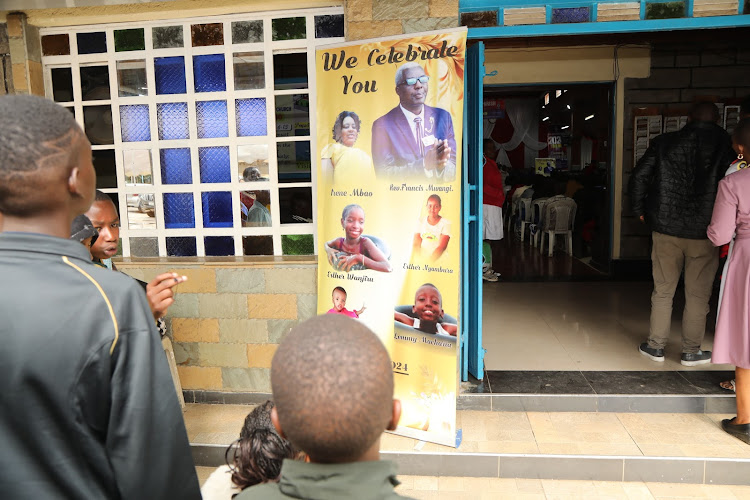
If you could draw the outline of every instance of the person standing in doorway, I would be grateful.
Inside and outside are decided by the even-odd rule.
[[[497,149],[494,140],[490,138],[485,138],[483,144],[484,155],[483,176],[483,239],[489,243],[492,259],[487,264],[487,268],[483,270],[483,281],[497,281],[499,276],[492,268],[492,262],[499,246],[499,241],[503,239],[504,233],[502,207],[505,200],[505,192],[501,173],[496,163]]]
[[[684,269],[685,304],[682,320],[682,365],[693,366],[711,362],[711,352],[701,350],[713,281],[718,265],[718,251],[707,237],[706,231],[710,221],[719,182],[733,157],[730,138],[726,132],[716,124],[719,118],[718,108],[711,102],[698,102],[691,109],[689,123],[679,131],[663,134],[654,139],[632,173],[629,190],[633,210],[639,219],[651,227],[653,243],[651,256],[654,287],[648,340],[639,346],[640,353],[653,361],[662,362],[670,331],[673,297],[681,275]]]
[[[714,362],[736,365],[736,395],[737,417],[722,421],[722,427],[728,433],[750,445],[750,348],[750,294],[747,287],[750,276],[750,169],[742,168],[720,182],[711,223],[708,228],[708,237],[716,245],[723,245],[734,238],[734,244],[723,276],[722,291],[719,307],[714,346]],[[750,153],[750,117],[740,122],[734,132],[734,141],[739,160],[744,161],[745,155]]]

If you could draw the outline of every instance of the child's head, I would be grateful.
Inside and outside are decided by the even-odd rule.
[[[118,213],[113,201],[107,194],[97,190],[94,202],[86,213],[93,225],[97,230],[99,235],[95,242],[91,245],[91,253],[94,258],[100,260],[111,258],[117,253],[118,248],[120,221]]]
[[[232,471],[232,482],[242,489],[261,483],[278,480],[282,463],[285,458],[295,459],[299,458],[300,453],[290,442],[279,436],[273,427],[270,414],[274,404],[270,400],[252,410],[246,417],[236,447],[231,447],[227,452],[234,449],[234,455],[232,461],[226,460]]]
[[[275,408],[271,415],[277,430],[308,455],[313,463],[344,463],[357,461],[364,457],[377,460],[380,436],[385,429],[394,430],[400,415],[400,403],[393,399],[393,377],[391,360],[380,339],[362,323],[341,315],[322,315],[303,322],[292,329],[282,341],[272,360],[271,379]]]
[[[361,206],[354,204],[350,204],[343,209],[341,223],[345,231],[346,237],[350,239],[355,239],[361,236],[364,227],[365,217],[364,211]]]
[[[734,149],[738,155],[742,154],[746,160],[750,160],[746,157],[750,154],[750,118],[744,118],[739,122],[734,131],[732,136]]]
[[[426,205],[428,215],[434,217],[438,216],[441,209],[441,200],[440,196],[436,194],[432,194],[432,195],[428,197]]]
[[[88,217],[84,215],[78,215],[73,221],[71,228],[71,234],[70,239],[81,242],[89,251],[98,234],[92,223]]]
[[[347,293],[343,287],[338,286],[333,289],[332,295],[332,299],[334,307],[339,313],[345,308],[347,297]]]
[[[12,95],[0,97],[0,206],[6,224],[13,218],[26,219],[43,216],[52,212],[63,212],[70,217],[62,232],[66,233],[74,217],[86,211],[94,198],[96,175],[92,162],[91,145],[71,113],[64,108],[44,98],[33,96]]]
[[[415,296],[415,302],[413,306],[413,313],[422,321],[440,322],[443,318],[444,312],[442,308],[442,298],[438,289],[432,283],[426,283],[417,289]]]

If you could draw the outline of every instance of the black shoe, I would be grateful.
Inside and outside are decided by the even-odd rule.
[[[664,362],[665,359],[664,354],[664,349],[657,349],[649,347],[648,343],[642,343],[639,347],[640,353],[654,361],[659,362]]]
[[[700,350],[696,353],[683,353],[681,359],[681,364],[685,366],[693,366],[706,364],[711,362],[712,351],[702,351]]]
[[[726,419],[722,420],[722,427],[724,431],[733,436],[739,439],[747,444],[750,444],[750,424],[734,424],[735,417],[731,419]]]

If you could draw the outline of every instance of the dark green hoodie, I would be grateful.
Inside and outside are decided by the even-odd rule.
[[[400,483],[396,478],[396,466],[390,461],[373,461],[338,464],[325,464],[307,463],[286,459],[282,464],[280,483],[268,483],[247,488],[235,500],[262,499],[279,499],[292,498],[310,500],[325,500],[350,499],[367,500],[409,498],[400,496],[393,489]]]

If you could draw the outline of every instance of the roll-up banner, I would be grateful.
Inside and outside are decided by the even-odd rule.
[[[396,434],[456,447],[456,399],[458,387],[458,316],[460,308],[461,174],[466,28],[329,46],[316,51],[318,203],[318,313],[345,314],[365,323],[380,337],[392,356],[396,398],[401,400],[403,412]]]

